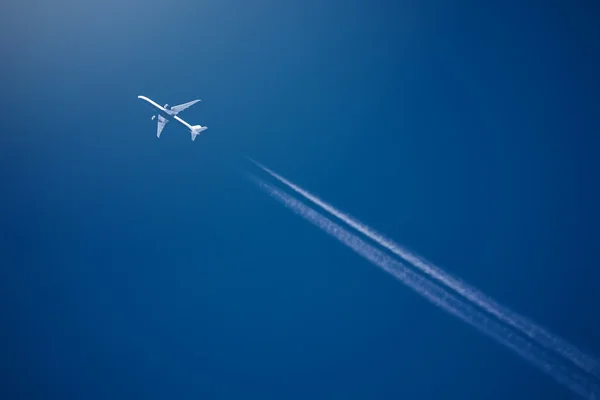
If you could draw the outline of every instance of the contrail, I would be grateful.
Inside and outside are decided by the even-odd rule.
[[[588,373],[600,380],[600,363],[592,357],[581,351],[572,344],[526,318],[500,304],[480,291],[432,264],[421,257],[415,255],[398,244],[348,214],[341,211],[261,164],[249,158],[253,163],[279,181],[305,198],[328,212],[371,239],[419,269],[424,273],[442,283],[505,323],[518,330],[523,334],[536,341],[541,345],[556,352]]]
[[[590,400],[597,400],[600,395],[600,390],[597,385],[567,368],[563,365],[555,362],[545,351],[511,330],[510,328],[487,316],[482,312],[442,288],[366,242],[299,201],[255,177],[249,177],[270,195],[304,219],[315,225],[326,233],[339,241],[370,262],[384,270],[439,307],[469,324],[496,341],[512,350],[528,361],[583,398]]]

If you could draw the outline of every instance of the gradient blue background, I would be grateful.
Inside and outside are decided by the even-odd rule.
[[[204,1],[135,1],[129,0],[33,2],[11,0],[0,5],[0,181],[2,189],[0,200],[0,396],[4,399],[309,399],[569,399],[575,396],[509,351],[429,303],[264,195],[238,172],[253,170],[243,157],[253,157],[594,354],[600,355],[599,191],[600,165],[600,28],[597,2],[475,1]],[[198,98],[204,100],[181,115],[189,122],[210,127],[194,143],[179,126],[168,125],[159,141],[149,111],[136,97],[139,93],[172,105]]]

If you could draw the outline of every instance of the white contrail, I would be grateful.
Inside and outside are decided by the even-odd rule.
[[[261,164],[249,158],[253,163],[279,181],[302,196],[325,210],[355,229],[416,267],[424,273],[437,280],[496,317],[503,322],[511,326],[537,342],[541,345],[558,353],[585,371],[600,379],[600,363],[592,357],[581,351],[572,344],[506,307],[501,305],[488,296],[459,279],[452,276],[440,268],[428,262],[423,258],[415,255],[398,244],[347,214],[341,211]]]
[[[299,201],[255,177],[249,177],[269,194],[304,219],[310,222],[372,263],[390,274],[433,303],[449,313],[468,323],[501,344],[509,348],[531,363],[580,396],[589,400],[597,400],[600,395],[600,388],[595,384],[561,364],[556,362],[543,350],[505,326],[442,288],[366,242]]]

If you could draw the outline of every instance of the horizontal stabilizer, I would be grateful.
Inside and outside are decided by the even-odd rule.
[[[192,126],[191,135],[191,140],[194,141],[196,137],[197,136],[203,131],[207,129],[207,127],[204,127],[200,125],[194,125],[196,126]]]

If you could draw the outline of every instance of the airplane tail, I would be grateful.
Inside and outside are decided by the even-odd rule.
[[[191,140],[194,141],[199,134],[203,131],[207,129],[206,125],[205,127],[204,127],[200,125],[194,125],[196,126],[192,126],[191,135]]]

